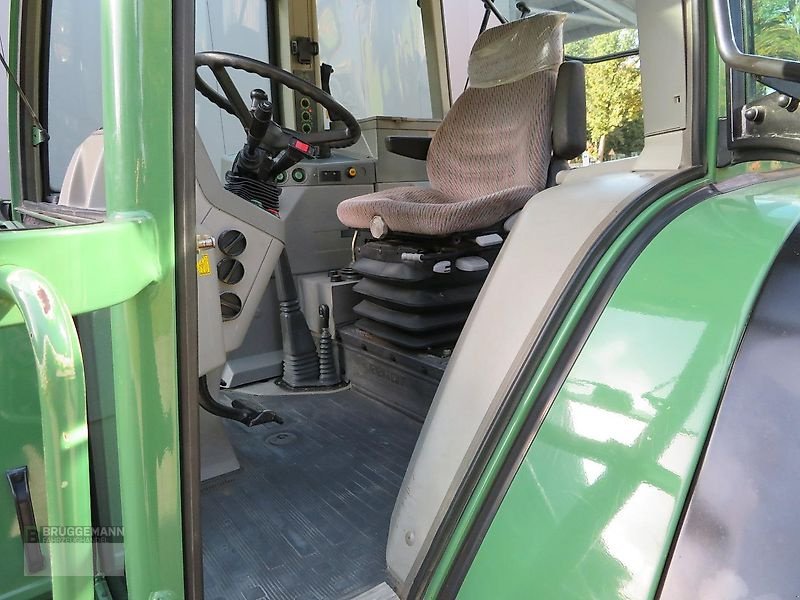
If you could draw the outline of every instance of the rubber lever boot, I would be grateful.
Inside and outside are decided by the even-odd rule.
[[[334,386],[341,383],[341,378],[337,368],[334,353],[335,352],[334,341],[329,329],[330,315],[330,310],[327,305],[323,304],[319,308],[319,313],[321,321],[321,333],[319,343],[319,358],[320,384],[324,386]]]
[[[319,386],[319,360],[313,338],[301,309],[287,254],[285,250],[281,254],[275,276],[277,294],[280,308],[280,320],[283,350],[283,366],[282,383],[291,388],[314,387]]]

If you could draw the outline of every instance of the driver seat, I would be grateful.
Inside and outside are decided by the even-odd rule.
[[[471,51],[468,64],[469,86],[453,105],[434,136],[427,154],[427,172],[432,188],[398,187],[346,200],[339,205],[337,213],[341,223],[355,229],[377,228],[392,232],[426,236],[441,236],[481,230],[499,223],[523,207],[531,197],[546,188],[552,153],[552,117],[558,68],[563,60],[563,13],[546,12],[490,29],[479,36]]]
[[[453,347],[510,228],[515,213],[554,180],[555,173],[568,167],[566,161],[585,151],[585,93],[582,63],[563,63],[563,13],[546,12],[493,28],[480,35],[470,54],[468,68],[470,84],[449,111],[433,138],[387,138],[387,149],[414,158],[426,159],[431,188],[403,187],[389,189],[343,201],[336,210],[341,223],[357,230],[368,230],[366,241],[356,246],[353,268],[363,278],[353,289],[364,298],[355,306],[357,335],[418,352],[438,352]]]

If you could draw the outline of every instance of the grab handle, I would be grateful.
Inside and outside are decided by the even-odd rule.
[[[45,278],[31,270],[10,265],[0,266],[0,318],[15,306],[19,309],[28,332],[33,350],[37,375],[43,435],[44,474],[47,503],[47,535],[43,536],[50,559],[50,571],[52,579],[52,597],[56,600],[93,600],[93,569],[91,536],[65,541],[56,538],[78,531],[85,533],[91,531],[91,514],[85,380],[82,356],[77,333],[69,309]]]

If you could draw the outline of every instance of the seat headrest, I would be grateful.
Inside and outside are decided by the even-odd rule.
[[[566,13],[546,11],[521,20],[515,21],[489,29],[479,36],[472,49],[469,57],[468,68],[470,87],[477,88],[487,88],[515,82],[525,78],[537,72],[557,68],[563,60],[563,25],[566,18]]]
[[[585,71],[584,64],[577,61],[567,61],[560,66],[556,85],[553,118],[552,145],[553,157],[562,160],[571,160],[578,157],[586,150],[587,136],[587,121]]]

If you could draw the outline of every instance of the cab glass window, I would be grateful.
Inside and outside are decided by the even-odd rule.
[[[196,0],[195,48],[197,52],[214,50],[238,54],[270,63],[270,1],[260,0]],[[239,151],[244,140],[242,126],[237,120],[196,92],[195,113],[195,124],[211,160],[220,175],[227,169],[227,161]],[[259,77],[240,70],[228,69],[228,73],[243,95],[256,88],[262,88],[270,91],[270,82]],[[205,80],[221,91],[209,69],[204,68],[199,71]]]
[[[567,17],[564,27],[565,54],[567,60],[579,60],[585,64],[587,95],[587,122],[588,128],[586,150],[581,157],[573,162],[573,166],[586,166],[594,163],[637,156],[644,148],[644,127],[640,65],[638,53],[639,40],[635,0],[605,0],[601,2],[576,2],[572,0],[540,0],[536,2],[519,2],[515,0],[496,0],[494,5],[506,20],[511,21],[545,10],[565,12]],[[467,58],[484,16],[485,6],[481,0],[444,0],[444,7],[452,94],[455,99],[465,87]],[[487,25],[492,28],[500,23],[492,14]]]
[[[46,125],[51,138],[48,142],[47,167],[50,189],[54,192],[60,191],[68,165],[77,147],[93,132],[102,126],[102,97],[100,23],[101,10],[99,0],[51,0],[50,40],[48,56]]]
[[[431,96],[420,7],[414,1],[360,0],[317,0],[317,15],[321,62],[332,65],[335,71],[331,79],[331,94],[358,119],[373,116],[391,116],[413,118],[432,118]]]
[[[797,120],[800,91],[798,84],[780,79],[763,78],[747,73],[730,70],[727,77],[728,89],[727,100],[729,104],[728,111],[729,149],[736,151],[767,149],[796,152],[800,151],[800,133],[797,127]],[[732,23],[738,45],[744,53],[782,60],[800,61],[800,0],[730,0]]]
[[[644,126],[640,61],[637,53],[627,54],[638,48],[638,30],[626,28],[597,35],[565,44],[565,54],[571,58],[583,59],[585,64],[587,103],[587,151],[578,162],[583,165],[595,162],[621,159],[639,155],[644,147]]]
[[[751,0],[743,2],[743,18],[749,34],[746,38],[749,53],[783,59],[800,61],[800,2],[796,0]]]

